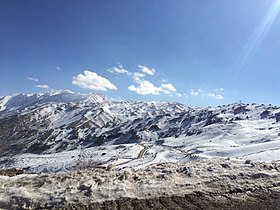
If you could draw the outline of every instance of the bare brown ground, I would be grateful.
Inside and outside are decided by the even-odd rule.
[[[221,195],[208,195],[200,193],[188,194],[183,197],[179,196],[165,197],[146,199],[139,199],[125,198],[118,200],[112,201],[108,201],[101,203],[94,203],[87,205],[79,204],[81,205],[67,205],[63,207],[57,208],[58,209],[68,210],[81,209],[88,210],[86,209],[99,210],[280,210],[280,192],[266,191],[259,191],[252,193],[245,193]]]

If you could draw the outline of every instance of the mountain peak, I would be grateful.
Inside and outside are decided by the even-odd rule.
[[[95,102],[99,103],[105,100],[106,96],[105,95],[97,94],[84,94],[76,93],[72,91],[65,89],[63,90],[52,90],[45,92],[38,93],[22,94],[18,94],[11,96],[5,96],[0,98],[0,112],[6,111],[10,111],[14,110],[23,109],[26,107],[31,106],[36,104],[51,103],[57,103],[82,102],[86,103],[91,102],[89,103]]]
[[[63,89],[57,90],[53,89],[44,93],[47,94],[48,94],[52,96],[53,95],[68,94],[74,94],[76,93],[67,89]]]

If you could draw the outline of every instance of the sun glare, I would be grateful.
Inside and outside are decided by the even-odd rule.
[[[256,53],[258,48],[261,44],[279,13],[280,9],[280,0],[276,0],[271,7],[266,15],[253,34],[248,42],[245,46],[241,54],[238,64],[238,70],[239,68],[238,74],[245,70],[252,61],[253,58],[255,53]]]

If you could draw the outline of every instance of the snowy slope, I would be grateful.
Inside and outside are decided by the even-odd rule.
[[[50,171],[69,170],[78,165],[84,165],[101,164],[105,165],[112,164],[119,169],[128,167],[141,168],[154,163],[167,162],[182,163],[194,160],[214,158],[220,157],[225,158],[249,159],[263,161],[280,161],[280,108],[272,105],[242,104],[233,104],[216,107],[190,107],[182,104],[171,102],[145,102],[125,101],[109,99],[102,95],[96,94],[83,95],[64,90],[37,94],[22,94],[14,96],[0,98],[0,168],[7,168],[18,167],[27,168],[31,171]]]

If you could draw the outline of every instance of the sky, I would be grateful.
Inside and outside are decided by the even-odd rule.
[[[233,1],[219,0],[212,1],[202,0],[102,0],[0,0],[0,96],[24,93],[42,92],[51,90],[68,89],[75,92],[86,93],[102,92],[111,98],[138,100],[155,100],[174,101],[191,105],[220,105],[241,101],[247,103],[260,103],[280,105],[280,83],[280,61],[279,57],[280,47],[280,0],[237,0]]]

